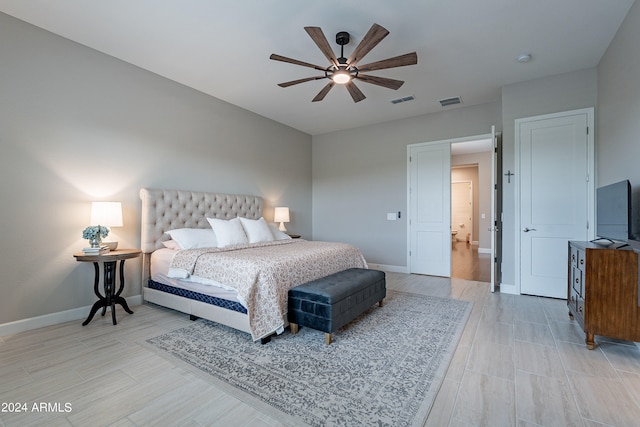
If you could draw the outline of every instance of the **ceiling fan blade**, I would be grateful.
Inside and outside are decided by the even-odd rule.
[[[363,65],[362,67],[357,67],[359,72],[367,72],[377,70],[399,67],[417,64],[417,56],[416,52],[406,54],[402,55]]]
[[[329,62],[337,67],[339,65],[336,57],[332,49],[323,32],[320,27],[304,27],[307,32],[311,38],[329,61]]]
[[[365,82],[376,85],[395,90],[399,89],[404,83],[403,81],[381,77],[358,74],[356,78]]]
[[[290,58],[275,54],[271,54],[269,59],[273,60],[289,63],[316,69],[316,70],[325,71],[327,67],[321,67],[317,65],[312,64],[305,62]]]
[[[325,76],[317,76],[315,77],[310,77],[292,81],[281,83],[277,85],[284,88],[289,87],[298,84],[310,81],[323,79],[327,77]]]
[[[365,99],[366,98],[365,96],[355,84],[353,81],[349,81],[349,82],[345,84],[345,86],[353,99],[356,103],[361,101]]]
[[[347,63],[350,66],[354,66],[383,39],[389,34],[389,31],[379,25],[374,23],[362,40],[348,58]]]
[[[323,100],[325,97],[335,84],[332,80],[327,85],[323,87],[323,88],[316,96],[312,101],[313,102],[317,102]]]

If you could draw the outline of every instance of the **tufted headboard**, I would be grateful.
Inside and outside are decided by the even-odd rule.
[[[143,254],[143,285],[144,287],[149,276],[149,254],[159,248],[163,247],[162,242],[168,239],[167,230],[179,228],[210,228],[207,218],[231,219],[239,216],[251,219],[259,219],[262,215],[263,199],[258,196],[172,190],[152,189],[142,188],[139,194],[142,202],[141,217],[141,247]]]
[[[257,196],[172,190],[150,189],[143,188],[139,191],[142,202],[141,231],[141,248],[144,253],[149,253],[163,246],[161,242],[167,240],[168,236],[164,233],[168,230],[179,228],[210,228],[207,217],[213,218],[230,219],[239,216],[252,219],[259,219],[262,215],[263,199]]]

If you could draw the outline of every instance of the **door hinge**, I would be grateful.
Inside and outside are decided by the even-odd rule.
[[[588,136],[589,134],[589,128],[587,125],[586,132]]]

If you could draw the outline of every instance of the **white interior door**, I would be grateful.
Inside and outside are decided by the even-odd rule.
[[[491,176],[491,213],[490,211],[491,224],[489,228],[490,234],[490,288],[491,292],[495,292],[496,284],[496,270],[497,258],[496,247],[498,230],[497,211],[497,195],[498,191],[496,177],[498,152],[497,147],[497,138],[495,132],[495,126],[491,126],[492,151]]]
[[[409,147],[409,269],[411,273],[450,277],[451,273],[451,207],[450,203],[451,173],[450,142],[437,143],[413,146]]]
[[[519,209],[520,293],[567,299],[567,244],[569,240],[589,240],[590,206],[593,186],[589,179],[593,166],[593,140],[588,130],[593,120],[585,110],[516,120],[516,146],[519,151],[520,184],[519,188],[520,198]]]

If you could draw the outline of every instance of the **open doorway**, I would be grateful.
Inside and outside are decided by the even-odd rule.
[[[491,199],[492,189],[491,185],[492,163],[492,140],[485,140],[460,142],[451,144],[451,227],[452,235],[451,276],[457,278],[476,281],[491,282]]]
[[[492,125],[490,134],[447,140],[436,141],[407,145],[407,176],[408,180],[407,195],[408,204],[407,239],[407,263],[409,273],[448,277],[457,277],[452,275],[451,168],[467,164],[478,164],[478,184],[473,187],[488,191],[489,197],[481,196],[478,205],[480,210],[473,216],[478,219],[478,238],[469,242],[478,241],[474,252],[479,256],[489,260],[489,279],[481,278],[490,283],[491,292],[499,290],[501,275],[501,214],[502,210],[501,197],[502,192],[501,181],[501,137]],[[478,280],[475,275],[468,280]]]

